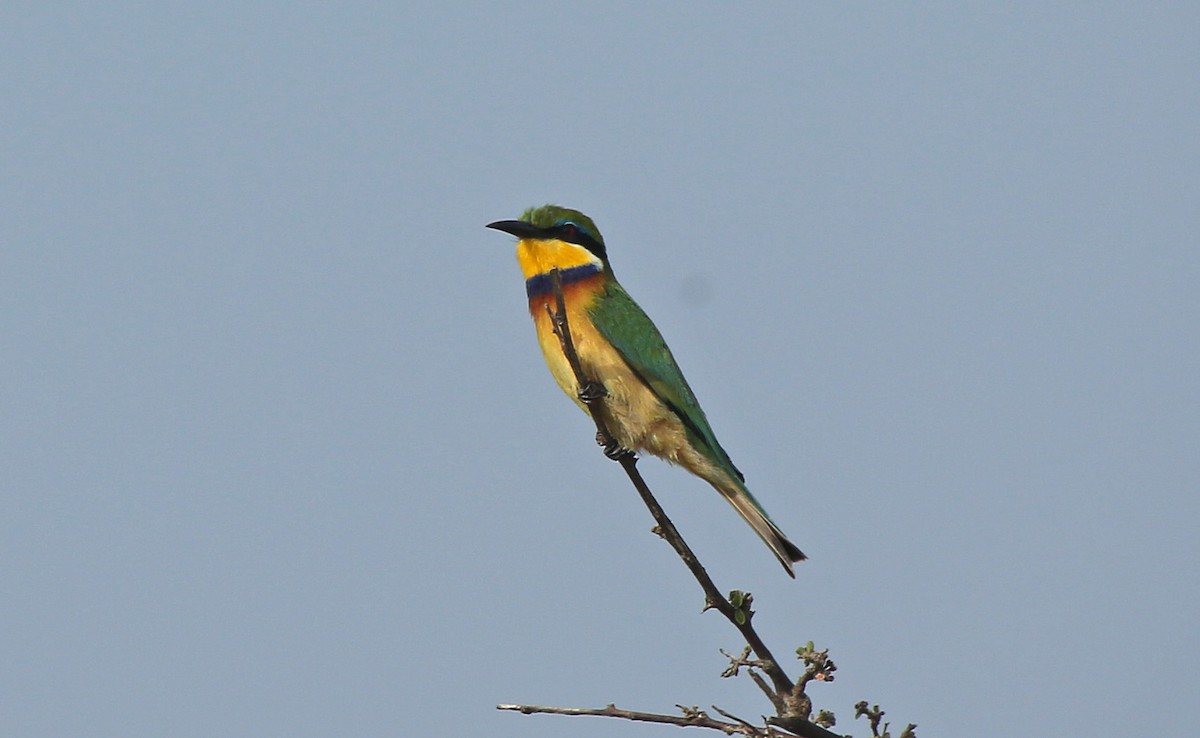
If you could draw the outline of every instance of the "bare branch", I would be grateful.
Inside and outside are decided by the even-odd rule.
[[[782,702],[760,674],[754,669],[761,668],[761,662],[749,658],[752,649],[747,645],[740,656],[734,656],[723,649],[719,651],[730,660],[730,664],[720,676],[726,678],[739,676],[742,668],[746,668],[747,673],[768,699],[776,707],[777,711],[785,709]]]
[[[867,716],[872,734],[876,738],[892,738],[889,729],[890,723],[884,723],[880,731],[880,722],[886,713],[877,704],[868,708],[868,702],[864,700],[855,704],[855,718]],[[915,732],[916,724],[910,724],[901,732],[899,738],[916,738]]]
[[[784,734],[765,727],[757,727],[715,708],[737,722],[725,722],[712,718],[704,711],[694,707],[676,706],[681,709],[682,715],[672,715],[625,710],[610,704],[603,708],[570,708],[530,705],[499,704],[496,709],[516,711],[526,714],[538,713],[567,715],[612,717],[634,721],[674,725],[684,727],[697,727],[717,730],[729,735],[742,735],[751,738],[787,738]]]

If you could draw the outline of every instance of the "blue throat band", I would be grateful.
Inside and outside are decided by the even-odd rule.
[[[592,263],[559,270],[563,286],[586,279],[599,273],[602,268]],[[536,275],[526,280],[526,291],[529,299],[553,293],[553,284],[550,273],[548,272]]]

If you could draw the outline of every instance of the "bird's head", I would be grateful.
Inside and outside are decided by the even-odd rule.
[[[528,209],[516,220],[506,220],[489,223],[486,227],[506,232],[518,238],[518,259],[527,278],[554,268],[564,269],[591,263],[605,271],[609,270],[606,249],[602,236],[590,217],[576,210],[549,204]]]

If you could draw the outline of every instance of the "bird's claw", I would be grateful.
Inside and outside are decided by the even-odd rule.
[[[578,396],[581,401],[587,405],[590,405],[606,397],[608,393],[603,384],[594,381],[590,381],[580,387],[578,391]]]
[[[597,443],[602,447],[604,455],[608,458],[615,461],[620,461],[626,458],[635,456],[635,452],[623,447],[614,439],[598,432],[596,436]]]

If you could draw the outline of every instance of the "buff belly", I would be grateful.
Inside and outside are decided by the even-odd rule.
[[[684,467],[720,489],[728,483],[726,474],[693,448],[683,423],[634,372],[607,340],[596,331],[590,318],[579,306],[587,303],[588,284],[570,285],[564,292],[569,328],[584,374],[602,383],[609,394],[604,403],[605,423],[622,447],[648,453]],[[574,402],[586,411],[586,407],[578,397],[578,384],[574,373],[565,357],[546,308],[552,298],[531,299],[530,307],[542,353],[557,384]]]

